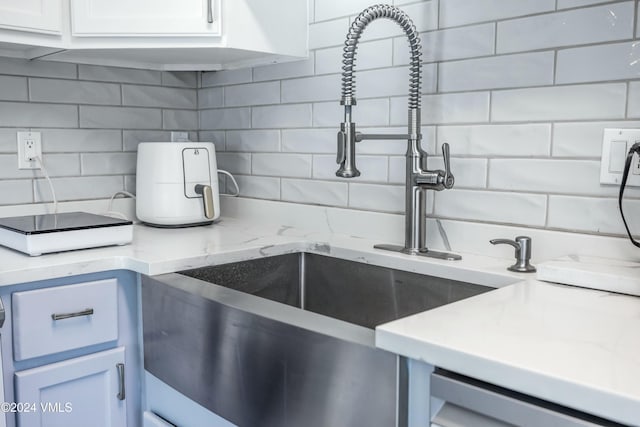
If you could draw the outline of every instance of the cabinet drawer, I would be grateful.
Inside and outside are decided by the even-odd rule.
[[[108,279],[99,281],[21,292],[12,293],[14,357],[17,361],[101,343],[118,340],[117,279]]]

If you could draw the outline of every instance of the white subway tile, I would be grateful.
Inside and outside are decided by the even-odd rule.
[[[616,122],[596,122],[558,123],[554,124],[552,151],[552,156],[558,157],[600,158],[602,151],[603,132],[605,128],[640,128],[640,122],[622,121]]]
[[[388,67],[392,65],[393,54],[392,53],[393,39],[383,39],[370,42],[359,43],[356,58],[356,69],[359,71],[374,68]],[[316,74],[325,74],[341,72],[342,62],[343,46],[329,48],[315,51],[315,62]]]
[[[367,99],[358,102],[357,106],[353,108],[353,120],[360,126],[381,126],[389,124],[389,99]],[[313,127],[333,127],[337,131],[341,122],[344,120],[344,108],[337,102],[331,102],[317,103],[313,104]]]
[[[80,126],[86,128],[107,128],[130,129],[139,129],[160,128],[162,119],[161,114],[161,110],[157,109],[126,107],[108,107],[80,106]]]
[[[48,173],[51,177],[70,176],[76,176],[80,175],[80,163],[78,154],[48,154],[43,156],[43,160]],[[24,178],[45,177],[41,170],[29,170],[17,168],[18,162],[18,156],[15,154],[0,155],[0,179],[11,179]]]
[[[640,82],[629,82],[628,109],[628,117],[640,117]]]
[[[224,91],[224,98],[225,106],[248,106],[266,104],[276,104],[280,102],[280,82],[268,82],[264,83],[257,83],[229,86],[225,86]]]
[[[90,154],[81,154],[82,175],[114,175],[135,174],[136,168],[136,153],[94,153]]]
[[[311,177],[312,161],[311,155],[305,154],[279,153],[254,153],[252,156],[252,174],[255,175],[307,178]]]
[[[440,92],[458,91],[548,85],[553,85],[554,57],[554,52],[540,52],[536,53],[519,54],[441,63],[438,71],[439,83],[438,87]]]
[[[27,203],[33,203],[33,197],[32,180],[2,180],[0,183],[0,205],[11,205]]]
[[[497,52],[501,53],[532,50],[580,44],[585,44],[627,39],[633,36],[633,1],[628,2],[548,14],[501,22],[497,23]]]
[[[466,0],[440,0],[440,28],[463,25],[477,22],[501,20],[507,18],[521,16],[555,10],[555,0],[476,0],[469,2]]]
[[[358,155],[356,161],[356,165],[362,176],[349,180],[352,181],[379,182],[386,183],[388,178],[387,175],[388,164],[387,157],[383,156],[374,156]],[[335,174],[338,169],[335,155],[313,155],[313,178],[323,180],[337,180],[344,181],[346,178],[338,178]]]
[[[120,89],[120,85],[109,83],[99,83],[79,81],[29,78],[30,98],[33,101],[55,102],[60,103],[89,104],[121,105]]]
[[[526,124],[524,125],[486,125],[464,126],[439,126],[437,130],[438,152],[440,152],[442,143],[447,141],[450,145],[450,150],[453,155],[490,156],[548,156],[550,151],[551,125],[547,124]]]
[[[217,154],[217,165],[219,169],[222,169],[234,174],[240,174],[251,175],[251,154],[247,153],[232,153],[222,152]]]
[[[315,49],[333,46],[339,46],[343,44],[347,33],[349,29],[349,18],[341,18],[341,19],[311,24],[309,26],[309,49]]]
[[[555,193],[581,195],[614,195],[619,190],[613,186],[601,185],[599,180],[600,176],[600,162],[587,160],[501,159],[491,159],[489,173],[489,188],[504,190],[525,191],[544,193]]]
[[[430,31],[438,28],[438,2],[435,0],[431,1],[413,2],[412,4],[404,5],[401,8],[412,20],[418,32]],[[362,40],[365,41],[396,36],[404,34],[400,26],[395,22],[385,19],[378,19],[367,26],[362,35]],[[351,22],[356,18],[353,15]]]
[[[124,177],[124,187],[125,191],[127,191],[135,195],[136,193],[136,179],[135,175],[128,175]]]
[[[405,183],[406,179],[406,157],[394,156],[389,158],[389,182],[398,184]]]
[[[226,109],[206,110],[200,110],[200,129],[208,130],[241,129],[251,127],[251,108],[224,108]]]
[[[366,140],[357,144],[357,153],[368,154],[395,155],[404,155],[407,150],[407,139],[386,139],[384,140]],[[435,145],[435,127],[423,126],[421,131],[422,135],[422,148],[429,153],[433,153]],[[407,134],[409,130],[405,127],[394,127],[378,128],[358,127],[357,130],[365,134]]]
[[[110,152],[122,150],[122,138],[120,130],[94,130],[72,129],[38,129],[42,134],[42,147],[43,153],[66,152],[66,153],[89,152]]]
[[[318,0],[315,5],[315,21],[323,21],[340,17],[356,14],[370,6],[371,4],[370,0],[351,0],[347,1],[341,0]]]
[[[492,120],[497,121],[548,120],[609,119],[624,118],[625,112],[626,85],[621,83],[617,84],[602,84],[507,90],[494,92],[492,96]]]
[[[66,78],[75,79],[77,76],[77,67],[75,64],[35,60],[29,60],[14,58],[2,57],[0,60],[0,73],[4,74],[24,76],[32,76],[58,78]]]
[[[257,67],[253,68],[253,81],[257,82],[271,80],[276,80],[313,75],[314,73],[314,56],[311,51],[309,58],[302,60],[280,63]]]
[[[246,197],[263,199],[278,200],[280,199],[280,178],[259,176],[239,175],[234,175],[235,178],[239,186],[241,197]],[[229,179],[227,185],[227,193],[235,192],[235,188]]]
[[[155,84],[162,84],[161,72],[157,71],[125,68],[88,65],[78,65],[79,76],[80,80],[85,80],[106,81],[122,83]]]
[[[355,95],[357,99],[376,97],[406,95],[409,91],[408,83],[410,74],[409,67],[395,67],[358,72],[355,87]],[[436,91],[437,79],[436,67],[435,64],[425,64],[422,68],[422,93],[431,93]],[[335,87],[339,88],[340,84]]]
[[[195,110],[162,110],[163,122],[163,129],[186,130],[194,130],[198,129],[198,112]]]
[[[196,95],[196,90],[188,89],[161,87],[147,86],[122,85],[123,105],[131,106],[177,108],[193,109],[197,108]]]
[[[292,104],[290,105],[285,105],[258,107],[252,107],[252,127],[257,128],[283,128],[306,127],[311,125],[311,104]]]
[[[27,83],[27,79],[23,77],[4,76],[0,76],[0,100],[13,101],[26,101],[28,98]],[[0,66],[0,72],[3,72],[2,68]],[[54,79],[49,81],[54,82]]]
[[[214,87],[212,88],[206,88],[198,90],[198,108],[202,109],[222,107],[224,104],[224,95],[222,87]]]
[[[627,235],[621,218],[617,198],[595,198],[560,196],[550,196],[549,203],[548,227],[590,232]],[[634,235],[638,235],[640,231],[640,200],[624,200],[623,207],[627,222]]]
[[[124,151],[137,151],[137,147],[140,142],[171,142],[171,136],[170,131],[148,130],[140,130],[136,131],[128,130],[123,131],[124,143]]]
[[[22,126],[27,127],[39,126],[46,127],[77,127],[78,123],[78,111],[76,106],[68,105],[40,104],[36,103],[0,102],[0,126],[5,126],[18,127]]]
[[[587,6],[591,5],[611,2],[616,0],[558,0],[557,9],[563,9],[577,7]]]
[[[349,182],[349,207],[351,208],[375,211],[379,211],[397,213],[404,213],[405,207],[404,201],[405,195],[404,186],[394,185],[381,185],[358,183]]]
[[[192,139],[203,142],[213,142],[217,153],[226,151],[226,140],[225,131],[198,131],[198,138]]]
[[[337,128],[335,129],[294,129],[282,131],[282,151],[286,152],[309,153],[336,153],[336,143]]]
[[[637,42],[625,42],[626,43],[600,45],[558,51],[556,74],[556,84],[602,81],[640,78],[640,47]]]
[[[545,226],[546,206],[546,195],[522,194],[510,192],[495,192],[457,189],[459,190],[436,192],[434,211],[436,216],[510,224],[541,226]]]
[[[162,85],[167,86],[176,87],[193,88],[197,88],[197,79],[198,73],[191,71],[163,71],[161,77]]]
[[[106,198],[111,197],[115,192],[123,190],[123,176],[112,176],[71,177],[63,178],[53,178],[52,181],[58,201],[80,200]],[[46,179],[38,179],[33,181],[34,189],[35,202],[48,202],[52,201],[51,193]]]
[[[276,130],[248,130],[244,131],[228,131],[226,134],[226,150],[240,152],[270,152],[279,151],[280,143],[280,131]]]
[[[478,122],[485,122],[489,120],[489,92],[472,92],[470,93],[457,93],[438,95],[426,95],[422,97],[422,104],[421,115],[423,124],[469,123]],[[397,125],[406,124],[408,119],[407,112],[407,98],[391,98],[391,125]]]
[[[485,159],[473,159],[452,157],[450,161],[451,163],[451,171],[455,179],[455,188],[487,188],[487,177],[488,161]],[[427,163],[429,170],[443,170],[444,166],[442,157],[429,156]]]
[[[282,179],[281,186],[281,200],[302,203],[326,205],[341,207],[346,207],[348,198],[348,188],[346,183],[308,180]]]
[[[232,84],[248,83],[252,81],[252,69],[250,68],[220,71],[206,72],[202,73],[202,86],[203,88],[215,86],[220,86]]]
[[[340,96],[341,76],[337,74],[287,80],[282,82],[282,102],[284,103],[334,100],[338,101]]]
[[[494,54],[495,36],[495,24],[482,24],[479,25],[428,32],[422,34],[423,61],[428,62],[443,61],[489,55]],[[394,38],[394,64],[409,64],[410,51],[405,37]]]

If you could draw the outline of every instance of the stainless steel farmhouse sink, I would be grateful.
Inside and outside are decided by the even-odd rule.
[[[239,426],[282,427],[304,426],[308,427],[349,426],[388,427],[406,425],[407,360],[374,347],[374,329],[376,325],[486,292],[492,288],[308,253],[295,253],[144,278],[142,287],[145,369],[188,397]]]

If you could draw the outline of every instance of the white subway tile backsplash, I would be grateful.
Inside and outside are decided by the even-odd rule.
[[[213,142],[215,147],[216,152],[222,152],[226,151],[226,137],[224,131],[199,131],[197,137],[190,138],[191,140],[205,142]]]
[[[206,88],[198,90],[198,108],[202,109],[211,108],[216,108],[224,106],[224,89],[221,87],[215,87],[211,88]]]
[[[548,156],[550,151],[551,137],[551,124],[526,124],[524,125],[486,125],[464,126],[439,126],[437,130],[438,152],[440,152],[442,143],[449,142],[452,155],[487,156],[496,157],[516,156],[520,157],[539,156]]]
[[[339,91],[341,83],[341,76],[337,74],[328,75],[304,78],[286,80],[282,82],[282,103],[325,101],[330,100],[339,100]]]
[[[0,74],[16,75],[21,76],[29,76],[77,79],[77,65],[66,63],[44,61],[20,59],[16,58],[0,57]]]
[[[281,63],[257,67],[253,68],[253,81],[257,82],[261,81],[285,79],[313,75],[314,73],[314,56],[311,52],[308,59]]]
[[[146,86],[122,85],[122,89],[123,105],[130,106],[176,108],[192,109],[196,108],[196,91],[192,89],[184,89],[164,87]]]
[[[280,102],[280,82],[268,82],[264,83],[256,83],[239,85],[227,86],[224,89],[224,100],[225,106],[243,106],[269,104],[276,104]]]
[[[632,118],[636,118],[640,117],[640,82],[629,82],[628,109],[628,117]]]
[[[26,101],[28,98],[27,83],[27,79],[22,77],[6,76],[0,76],[0,100],[11,101]],[[1,67],[0,72],[2,72]]]
[[[254,153],[252,156],[252,175],[259,175],[287,177],[311,178],[312,160],[311,155],[305,154],[277,153]]]
[[[440,28],[455,26],[465,25],[477,22],[500,20],[508,18],[550,11],[555,10],[555,0],[476,0],[469,2],[466,0],[440,0]]]
[[[111,197],[115,192],[123,190],[124,182],[122,176],[113,175],[115,176],[97,176],[79,177],[53,178],[52,181],[56,194],[57,201],[98,199]],[[38,179],[33,181],[34,193],[35,202],[48,202],[52,201],[51,193],[46,179]]]
[[[538,52],[532,53],[509,55],[441,63],[438,72],[439,82],[438,87],[441,92],[520,87],[547,85],[553,84],[554,62],[554,52]]]
[[[359,44],[356,56],[356,63],[357,70],[365,70],[373,68],[377,68],[388,67],[392,65],[393,61],[392,49],[393,45],[392,39],[383,39],[369,42],[364,42]],[[315,52],[315,70],[316,74],[325,74],[341,72],[343,50],[343,46],[317,50]]]
[[[556,83],[560,84],[569,83],[576,83],[640,78],[640,45],[636,42],[624,42],[626,43],[600,45],[562,50],[558,51],[556,75]]]
[[[549,199],[549,209],[548,226],[554,228],[601,233],[626,234],[619,211],[617,198],[593,198],[562,196],[551,195]],[[629,226],[632,230],[640,230],[640,215],[636,214],[640,211],[640,200],[625,200],[623,207]]]
[[[405,195],[404,186],[398,185],[380,185],[359,183],[349,182],[349,207],[357,209],[381,211],[396,213],[404,213],[405,208],[404,203]]]
[[[508,192],[478,191],[458,189],[453,191],[444,191],[435,193],[434,214],[437,216],[478,221],[535,226],[545,226],[545,221],[547,204],[545,195]]]
[[[587,6],[591,5],[611,2],[616,0],[558,0],[557,8],[560,9],[572,8],[576,7]]]
[[[136,193],[136,177],[131,175],[128,175],[124,177],[124,190],[129,192],[135,195]]]
[[[161,81],[163,86],[179,87],[190,88],[197,88],[198,84],[197,76],[199,75],[195,72],[189,71],[164,71],[161,75]]]
[[[80,175],[80,163],[78,154],[49,154],[43,156],[43,161],[46,167],[47,171],[51,177],[72,176],[76,176]],[[18,156],[15,154],[10,154],[6,155],[0,155],[0,179],[9,179],[45,177],[41,170],[18,169]]]
[[[219,169],[223,169],[235,174],[244,174],[248,175],[251,174],[251,154],[247,153],[235,153],[221,152],[217,154],[217,165]]]
[[[347,182],[378,182],[385,183],[388,179],[388,164],[387,157],[383,156],[374,156],[358,155],[356,162],[357,167],[362,176],[352,179]],[[346,182],[344,178],[338,178],[335,174],[338,169],[338,165],[336,162],[336,157],[334,153],[333,155],[313,155],[313,178],[321,180],[340,180]]]
[[[451,163],[451,171],[455,179],[455,188],[487,188],[487,182],[488,161],[485,159],[473,159],[452,157],[450,161]],[[433,170],[444,170],[444,165],[442,157],[438,157],[430,156],[427,161],[428,169]]]
[[[78,124],[78,107],[71,105],[63,105],[13,102],[0,102],[0,126],[14,127],[18,127],[22,126],[27,127],[35,125],[45,127],[76,127]]]
[[[165,110],[162,111],[163,125],[163,129],[184,130],[193,130],[198,129],[198,112],[194,110]]]
[[[289,105],[282,105],[259,107],[253,107],[251,122],[253,128],[284,128],[307,127],[311,125],[311,120],[312,116],[310,104],[293,104]]]
[[[199,114],[200,118],[200,129],[211,130],[221,129],[236,129],[251,128],[251,108],[223,108],[225,109],[205,110],[200,110]]]
[[[36,129],[42,133],[42,147],[43,153],[47,153],[64,152],[68,153],[89,152],[106,152],[121,151],[123,146],[122,141],[121,130],[93,130],[71,129]]]
[[[599,181],[600,175],[600,162],[588,160],[530,159],[490,159],[489,188],[504,190],[509,190],[544,193],[584,195],[614,195],[619,190],[613,186],[601,185]]]
[[[407,82],[410,74],[409,67],[396,67],[394,68],[388,68],[364,71],[357,74],[355,95],[357,99],[386,96],[391,96],[406,95],[409,90]],[[422,68],[422,93],[431,93],[436,91],[437,77],[435,64],[425,64]],[[339,83],[333,87],[340,88]],[[385,85],[380,83],[385,81]]]
[[[167,142],[171,141],[171,135],[169,131],[149,130],[123,130],[124,147],[124,151],[136,151],[137,147],[140,142]]]
[[[471,92],[469,93],[456,93],[437,95],[426,95],[422,97],[422,124],[428,124],[466,123],[481,122],[488,122],[489,114],[489,92]],[[407,98],[391,98],[391,125],[397,125],[406,124],[408,119],[407,116]]]
[[[120,105],[121,101],[119,85],[110,83],[101,83],[65,80],[59,80],[35,78],[29,78],[30,100],[48,102],[80,104],[91,104]]]
[[[305,180],[287,179],[283,178],[281,182],[281,197],[283,201],[334,206],[343,207],[347,207],[348,195],[348,188],[346,183],[309,180]]]
[[[316,23],[309,25],[309,49],[315,49],[333,46],[341,46],[344,42],[345,37],[349,29],[349,18],[342,18],[340,19]]]
[[[80,106],[80,127],[87,128],[149,129],[160,128],[162,119],[160,109],[125,107],[108,107]]]
[[[492,94],[492,121],[525,121],[593,119],[609,119],[624,118],[625,112],[626,84],[621,83],[591,85],[565,86],[497,91]]]
[[[88,65],[78,65],[79,78],[83,80],[106,81],[123,83],[146,84],[162,84],[161,72],[157,71],[125,68]]]
[[[276,200],[280,199],[280,178],[245,175],[234,175],[240,189],[240,196],[245,197]],[[232,184],[228,182],[227,191],[230,192],[236,191]]]
[[[29,203],[33,203],[34,201],[33,195],[32,180],[2,180],[0,183],[0,205],[11,205]]]
[[[370,6],[371,4],[370,0],[351,0],[347,1],[341,0],[323,0],[315,2],[315,21],[324,21],[340,17],[356,14]]]
[[[497,53],[503,53],[540,49],[627,39],[633,36],[633,1],[615,4],[553,13],[501,22],[497,23]]]
[[[21,131],[25,131],[28,129],[20,128],[0,128],[0,153],[15,153],[17,149],[16,147],[17,139],[16,132]]]
[[[135,174],[136,168],[136,153],[92,153],[90,154],[82,154],[81,159],[82,175],[116,175]]]
[[[335,153],[336,149],[336,141],[337,129],[290,129],[286,130],[282,130],[282,152],[311,153]]]
[[[605,128],[640,128],[640,121],[634,122],[630,121],[612,122],[590,122],[558,123],[554,124],[552,152],[552,156],[557,157],[588,158],[600,158],[602,151],[603,132]]]
[[[245,152],[272,152],[279,151],[280,143],[280,130],[247,130],[245,131],[230,131],[226,133],[226,151]]]
[[[389,99],[366,99],[361,101],[353,108],[353,120],[360,126],[368,126],[385,125],[389,124]],[[337,100],[335,102],[313,103],[313,127],[331,127],[338,131],[340,123],[344,121],[344,109]]]
[[[252,71],[249,67],[244,69],[208,72],[202,73],[202,81],[201,83],[203,88],[215,86],[222,86],[232,84],[248,83],[252,81]]]

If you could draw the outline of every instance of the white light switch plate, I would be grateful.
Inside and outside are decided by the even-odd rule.
[[[604,129],[601,164],[600,179],[600,183],[607,184],[620,185],[622,180],[623,171],[627,153],[630,147],[635,143],[640,141],[640,129]],[[640,186],[640,160],[638,155],[634,155],[630,171],[627,182],[627,186]]]

